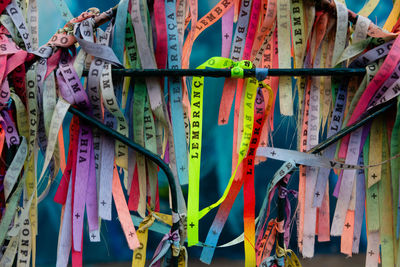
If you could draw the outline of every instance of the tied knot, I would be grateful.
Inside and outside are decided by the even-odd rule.
[[[149,206],[147,206],[148,214],[142,221],[139,226],[138,230],[142,231],[147,229],[151,227],[153,225],[156,220],[163,223],[168,225],[172,225],[172,219],[171,215],[164,214],[153,211]]]
[[[233,66],[231,70],[231,77],[234,78],[244,78],[244,69],[250,69],[254,68],[254,66],[252,62],[248,60],[241,60],[243,61],[233,62]]]
[[[151,262],[149,266],[150,267],[156,264],[158,264],[155,266],[160,266],[158,265],[160,262],[161,258],[165,256],[168,251],[171,247],[173,256],[175,257],[179,256],[179,254],[181,250],[180,242],[180,238],[178,230],[173,231],[175,232],[170,232],[164,236],[162,240],[158,246],[155,252]]]
[[[180,239],[179,235],[177,231],[168,234],[168,242],[170,242],[173,256],[175,257],[179,256],[181,249],[180,243]]]
[[[65,26],[57,31],[57,33],[62,34],[66,34],[73,35],[74,27],[75,27],[74,23],[68,22]]]
[[[156,218],[157,217],[155,217],[153,212],[150,212],[143,220],[138,229],[138,230],[142,231],[147,229],[151,227],[153,224]]]
[[[175,241],[179,241],[179,236],[178,232],[174,231],[176,232],[168,233],[168,238],[166,238],[170,241],[175,242]]]

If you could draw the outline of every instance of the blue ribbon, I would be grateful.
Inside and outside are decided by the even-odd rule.
[[[255,71],[256,79],[259,81],[263,81],[267,78],[268,74],[268,69],[266,68],[256,68]]]
[[[115,23],[114,32],[114,37],[112,47],[113,50],[120,62],[123,62],[124,46],[126,28],[127,18],[128,0],[121,0],[119,4],[118,5]],[[135,66],[131,66],[132,69]]]

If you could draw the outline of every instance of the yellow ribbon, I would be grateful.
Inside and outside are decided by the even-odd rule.
[[[201,151],[202,129],[203,92],[204,86],[204,77],[194,76],[192,84],[191,107],[190,151],[189,164],[189,179],[188,202],[188,215],[187,219],[188,231],[188,246],[192,246],[198,244],[198,228],[199,220],[211,210],[223,202],[227,196],[238,168],[240,164],[246,155],[248,150],[252,132],[254,120],[254,104],[257,91],[258,83],[255,78],[248,78],[246,84],[246,89],[244,97],[244,109],[243,132],[240,148],[238,163],[232,176],[230,177],[229,182],[222,197],[215,203],[203,209],[199,213],[199,193],[200,173]],[[244,61],[233,63],[232,60],[220,57],[213,57],[196,69],[215,68],[236,68],[249,69],[253,67],[251,61]],[[238,76],[241,76],[242,71],[238,71]]]
[[[140,247],[134,250],[132,261],[132,267],[140,267],[145,266],[146,258],[146,252],[148,237],[148,229],[151,227],[155,220],[157,220],[172,226],[172,215],[163,214],[158,212],[154,212],[149,209],[149,214],[144,218],[142,222],[141,222],[137,231],[137,236],[140,243]]]

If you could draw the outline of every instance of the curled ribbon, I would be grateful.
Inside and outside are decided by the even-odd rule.
[[[269,257],[263,260],[261,264],[258,266],[263,267],[272,267],[277,266],[281,267],[286,266],[301,267],[301,264],[298,258],[294,252],[290,249],[280,247],[277,243],[276,248],[276,254]]]
[[[279,198],[287,200],[286,201],[285,205],[286,219],[287,217],[284,227],[284,231],[285,231],[284,235],[285,245],[288,246],[290,238],[289,227],[290,229],[290,224],[291,208],[290,201],[288,195],[291,194],[292,194],[294,198],[297,198],[298,196],[298,192],[294,190],[290,190],[285,187],[281,186],[279,186]]]
[[[134,251],[132,261],[132,266],[145,266],[146,256],[146,251],[148,239],[148,230],[154,223],[157,220],[166,224],[172,225],[172,216],[152,211],[148,205],[149,213],[142,221],[139,226],[137,231],[138,235],[139,243],[140,241],[141,246]]]
[[[161,258],[165,256],[171,246],[173,256],[175,257],[179,256],[180,248],[180,238],[178,230],[173,231],[175,232],[171,232],[165,235],[158,246],[156,250],[149,266],[149,267],[154,266],[158,267],[161,266]]]

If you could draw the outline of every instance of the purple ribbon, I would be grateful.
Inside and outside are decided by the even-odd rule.
[[[173,231],[175,232],[170,232],[163,237],[156,250],[149,266],[150,267],[154,266],[156,267],[160,267],[161,265],[161,260],[167,253],[169,249],[172,245],[176,246],[178,249],[180,246],[180,238],[178,230]]]
[[[287,246],[289,245],[290,237],[289,231],[290,225],[291,208],[290,201],[288,195],[291,194],[292,194],[294,198],[297,198],[298,196],[298,192],[294,190],[290,190],[285,187],[281,186],[279,186],[279,198],[287,200],[286,201],[285,207],[286,217],[286,221],[284,227],[284,231],[285,229],[284,235],[285,245]]]
[[[267,223],[270,211],[270,205],[271,203],[276,190],[278,188],[278,184],[276,184],[270,192],[267,198],[266,197],[267,201],[264,200],[263,206],[261,209],[266,209],[266,214],[261,212],[263,211],[262,210],[260,211],[260,215],[258,223],[256,229],[256,244],[258,245],[264,235],[265,229],[265,227]],[[287,185],[289,181],[291,176],[290,172],[283,177],[281,181],[283,181]],[[269,188],[270,184],[268,187]]]
[[[19,145],[20,143],[20,138],[15,124],[9,115],[8,111],[3,110],[0,114],[2,118],[3,119],[0,119],[1,126],[2,124],[3,129],[6,133],[5,137],[6,139],[7,146],[9,147],[12,145]]]
[[[358,57],[349,65],[349,68],[363,68],[367,66],[369,64],[387,55],[389,52],[394,42],[394,40],[385,43],[372,49]]]

